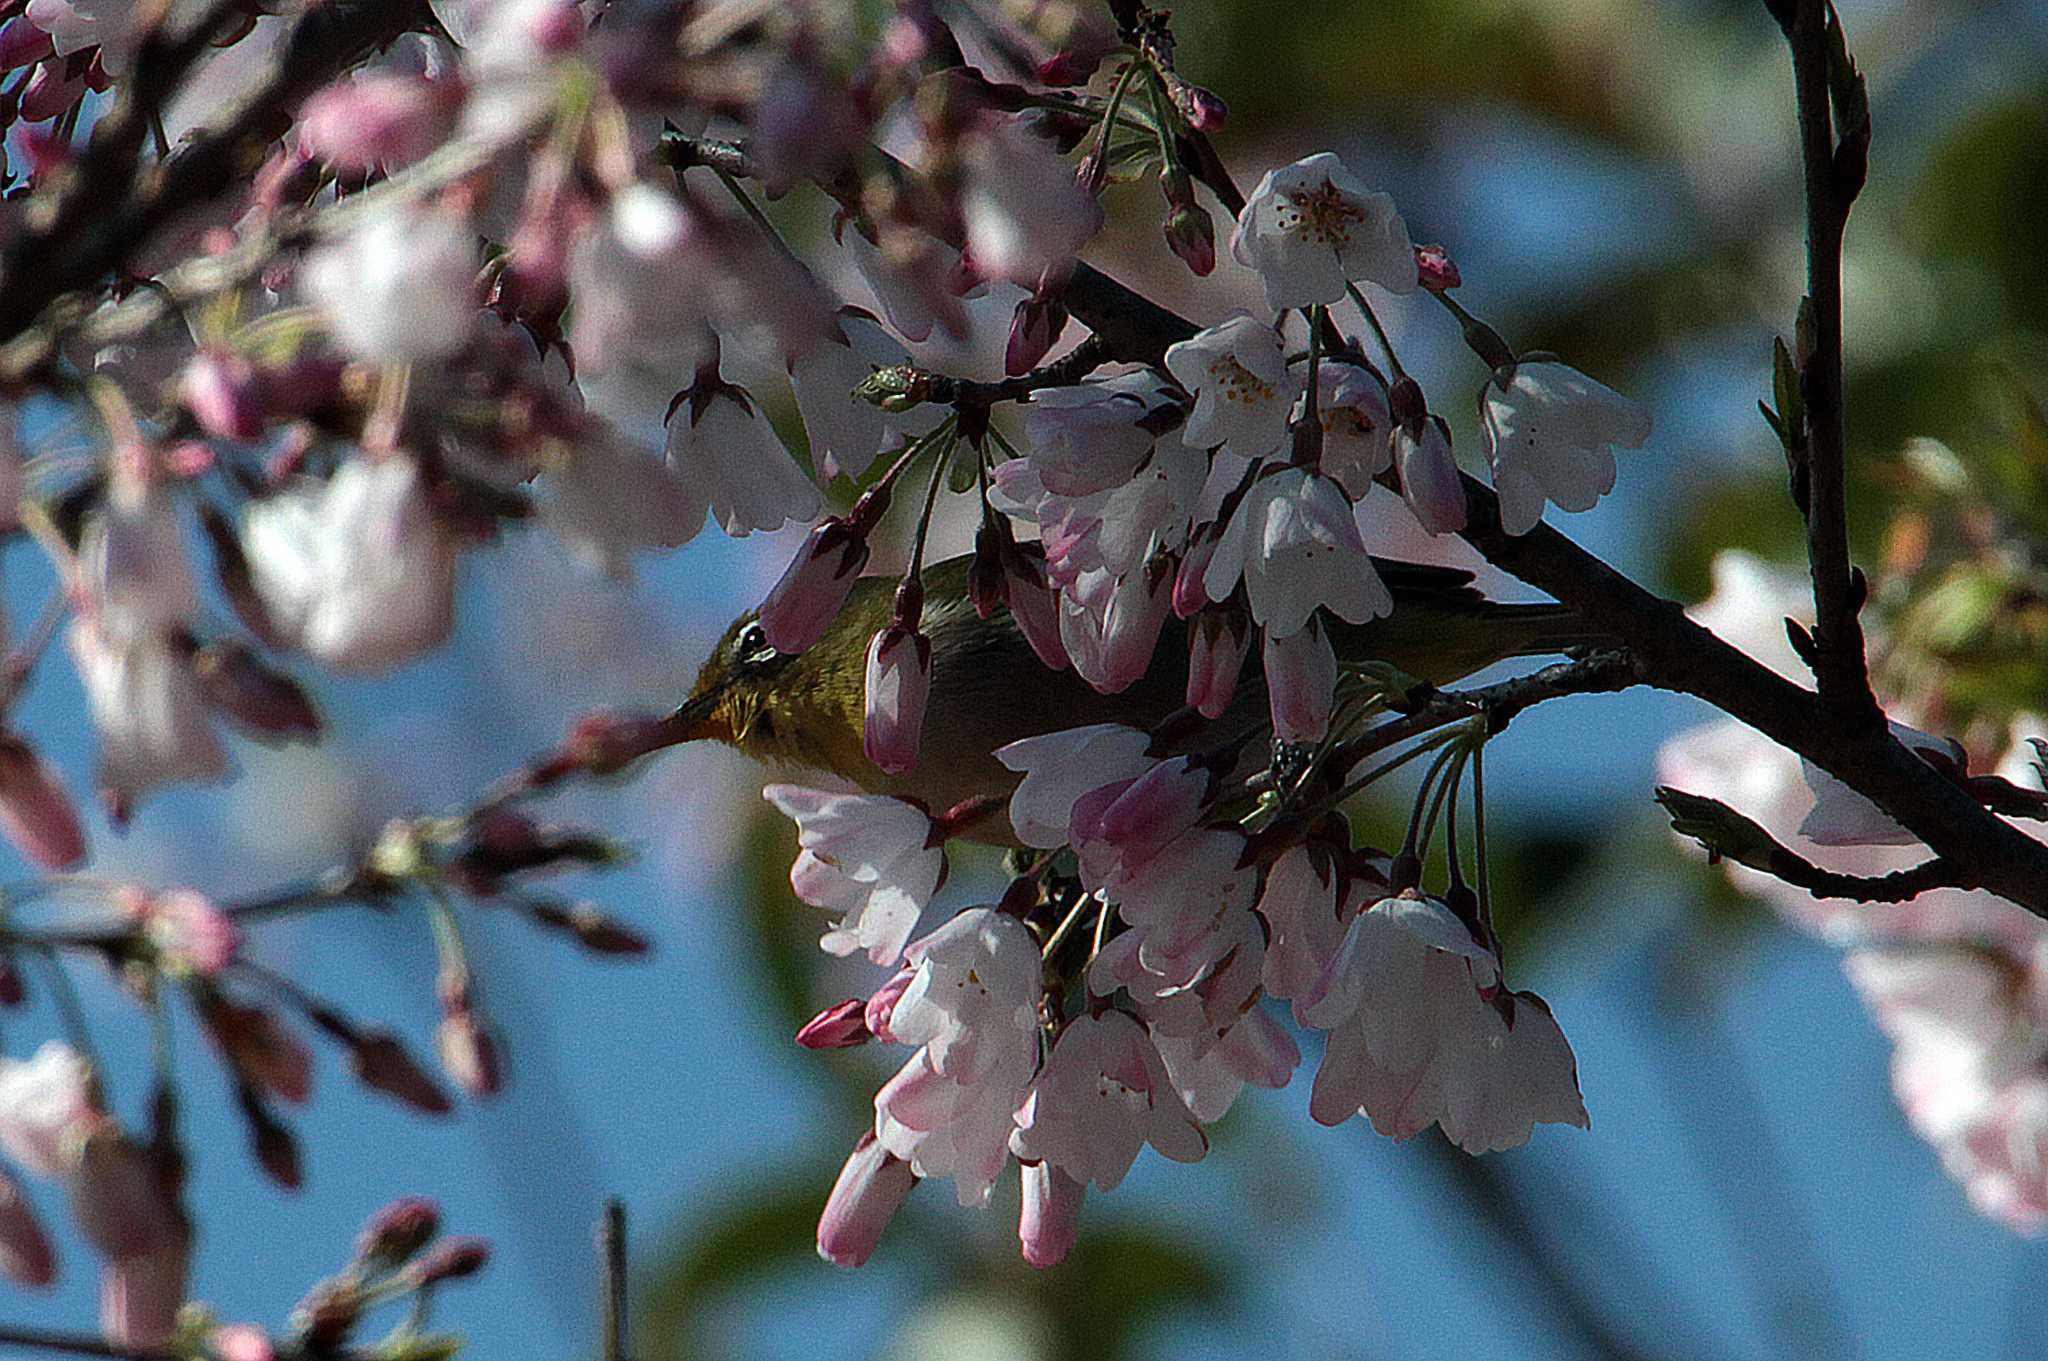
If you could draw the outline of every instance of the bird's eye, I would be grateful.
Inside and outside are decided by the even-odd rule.
[[[761,662],[777,656],[776,650],[768,643],[763,630],[758,622],[750,622],[745,626],[736,640],[735,653],[741,662]]]

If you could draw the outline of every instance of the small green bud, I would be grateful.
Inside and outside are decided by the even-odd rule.
[[[908,412],[929,399],[930,380],[927,374],[911,366],[901,365],[880,368],[852,389],[853,396],[892,413]]]

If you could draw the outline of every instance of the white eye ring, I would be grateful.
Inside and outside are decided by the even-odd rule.
[[[760,662],[776,656],[778,652],[766,640],[765,633],[758,622],[749,622],[738,636],[735,650],[739,659],[744,662]]]

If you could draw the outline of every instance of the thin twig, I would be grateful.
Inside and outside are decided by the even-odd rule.
[[[628,1321],[627,1218],[623,1200],[613,1196],[607,1200],[597,1230],[602,1282],[602,1361],[629,1361]]]

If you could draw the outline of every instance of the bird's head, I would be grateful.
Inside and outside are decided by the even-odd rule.
[[[713,740],[729,744],[758,759],[826,771],[866,784],[878,775],[863,753],[865,655],[870,636],[888,621],[891,582],[876,585],[863,581],[817,644],[797,656],[781,653],[768,643],[752,610],[734,620],[701,667],[690,696],[674,717],[687,740]]]

